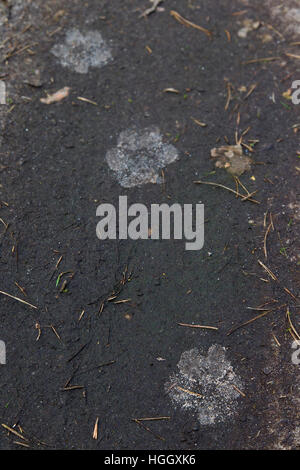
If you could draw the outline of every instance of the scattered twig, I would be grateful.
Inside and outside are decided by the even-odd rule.
[[[239,193],[231,188],[229,188],[221,184],[210,182],[199,181],[201,180],[198,181],[194,181],[195,184],[203,184],[210,185],[223,188],[237,195],[237,196],[242,198],[242,200],[248,200],[254,203],[259,204],[261,203],[247,196],[249,195],[244,196]]]

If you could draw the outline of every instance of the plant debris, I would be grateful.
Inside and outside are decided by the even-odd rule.
[[[150,1],[153,5],[144,11],[140,16],[140,18],[143,17],[145,17],[156,11],[160,3],[162,3],[163,0],[150,0]]]
[[[245,171],[249,171],[251,168],[251,164],[252,160],[248,157],[243,154],[242,145],[228,145],[217,148],[213,148],[211,151],[211,158],[215,159],[215,164],[216,168],[225,168],[231,175],[236,176],[241,176]]]
[[[64,99],[68,96],[70,91],[70,87],[65,87],[52,94],[47,94],[49,95],[45,98],[41,98],[40,101],[43,103],[48,105],[54,103],[59,102]]]
[[[245,19],[243,22],[243,26],[237,33],[240,38],[247,38],[248,33],[258,29],[259,28],[261,24],[260,21],[254,21],[251,19]]]

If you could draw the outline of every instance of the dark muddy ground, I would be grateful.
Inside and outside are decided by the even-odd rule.
[[[157,11],[145,19],[138,16],[150,5],[146,0],[47,2],[13,1],[0,5],[3,14],[0,75],[7,87],[7,105],[1,105],[2,122],[0,207],[1,226],[1,290],[39,307],[34,309],[2,294],[0,298],[1,317],[0,338],[6,345],[6,365],[0,365],[0,422],[19,433],[15,435],[4,426],[0,432],[0,449],[44,448],[57,449],[289,449],[299,448],[299,365],[292,363],[292,343],[299,329],[299,164],[299,108],[284,94],[300,76],[298,59],[285,54],[300,55],[296,37],[259,2],[186,0],[165,0]],[[127,195],[129,204],[140,202],[150,207],[151,203],[205,203],[205,244],[201,251],[185,251],[184,240],[100,241],[96,236],[96,207],[102,202],[117,204],[120,195]],[[176,146],[180,158],[164,169],[164,184],[146,184],[127,189],[121,186],[105,160],[106,152],[117,144],[119,133],[131,127],[142,129],[154,125],[159,128],[164,141]],[[212,363],[220,373],[234,371],[241,390],[229,397],[217,391],[211,402],[196,398],[197,382],[175,376],[182,353],[197,348],[203,356],[213,344],[226,347],[226,364],[218,348]],[[64,43],[66,32],[75,28],[81,32],[99,31],[111,49],[112,60],[101,67],[90,67],[86,74],[63,66],[51,51],[53,45]],[[250,126],[243,142],[254,147],[252,168],[239,178],[260,204],[243,201],[220,187],[193,184],[196,179],[236,188],[233,178],[223,169],[215,169],[209,150],[225,143],[235,144],[235,132],[239,135]],[[66,86],[72,87],[69,96],[58,103],[46,106],[39,99]],[[213,39],[197,29],[185,26],[170,15],[170,9],[213,32]],[[237,36],[245,18],[264,23],[245,38]],[[246,308],[265,305],[273,311],[227,335],[233,328],[265,312]],[[205,330],[179,326],[177,322],[215,326],[219,330]],[[189,351],[183,360],[189,376],[191,367]],[[271,220],[273,224],[266,236],[267,260],[264,251],[264,237]],[[276,59],[245,64],[248,60],[272,57]],[[132,421],[144,417],[166,417],[160,420]],[[98,439],[93,439],[93,429],[98,417]],[[179,90],[180,94],[162,92],[169,87]],[[77,99],[78,95],[95,102],[98,106]],[[275,281],[257,261],[271,269]],[[226,108],[229,86],[233,97]],[[201,128],[192,118],[208,124]],[[288,321],[287,308],[295,332]],[[212,423],[203,424],[208,415]]]

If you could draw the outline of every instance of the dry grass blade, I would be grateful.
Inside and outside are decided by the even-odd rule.
[[[269,232],[273,225],[272,222],[271,222],[268,227],[265,233],[264,238],[264,250],[265,258],[266,260],[268,256],[267,253],[267,237]]]
[[[206,127],[207,125],[207,124],[196,119],[192,117],[191,119],[198,125],[201,127]]]
[[[293,300],[297,301],[297,297],[286,287],[283,287],[284,290],[287,294],[293,298]]]
[[[227,336],[231,335],[234,332],[238,329],[243,327],[255,321],[260,318],[261,318],[269,313],[274,310],[268,310],[263,313],[243,323],[238,325],[232,329],[227,333]]]
[[[212,32],[207,29],[200,26],[196,24],[191,22],[188,20],[184,18],[177,12],[173,10],[171,10],[170,13],[170,15],[176,19],[179,22],[187,27],[191,27],[199,30],[204,33],[211,39],[212,37]]]
[[[273,61],[278,60],[281,58],[279,57],[266,57],[268,58],[263,58],[253,59],[243,62],[242,61],[242,65],[245,65],[254,63],[265,62],[269,62]]]
[[[11,298],[22,303],[31,307],[32,308],[37,309],[38,307],[31,304],[30,303],[23,300],[19,298],[7,293],[3,291],[0,291],[0,294],[2,294]]]
[[[230,330],[227,334],[228,337],[230,335],[238,329],[252,323],[253,322],[263,317],[269,313],[280,309],[286,306],[286,304],[282,304],[284,305],[281,305],[272,309],[267,310],[251,319],[243,323],[236,326]],[[260,310],[258,307],[257,310]]]
[[[227,100],[224,108],[226,112],[228,110],[230,102],[232,98],[231,88],[231,84],[228,82],[226,86],[227,88]]]
[[[274,273],[266,266],[259,260],[258,261],[258,262],[261,266],[269,275],[274,281],[278,281],[278,279]]]
[[[225,29],[225,31],[224,29],[228,42],[231,42],[231,36],[230,31],[229,31]]]
[[[184,388],[180,386],[177,385],[176,388],[183,392],[200,398],[204,398],[204,396],[200,394]]]
[[[99,105],[95,102],[87,98],[86,98],[79,96],[78,95],[77,99],[84,102],[97,106]]]
[[[244,399],[246,396],[238,387],[233,384],[232,383],[232,387],[239,393],[240,393],[240,394]]]
[[[248,194],[249,195],[241,196],[242,197],[242,201],[250,200],[251,197],[257,193],[257,190],[253,192]]]
[[[292,322],[290,317],[290,313],[289,309],[287,309],[287,313],[286,313],[289,324],[291,329],[294,334],[295,338],[293,339],[300,340],[300,336],[296,329],[295,328]]]
[[[196,328],[205,329],[218,330],[218,328],[217,327],[209,326],[194,324],[178,323],[178,325],[185,327]]]
[[[19,445],[23,447],[30,448],[30,445],[26,443],[17,441],[12,441],[17,445]]]
[[[65,387],[62,389],[60,390],[65,391],[69,391],[73,390],[84,389],[84,386],[78,385],[72,385],[74,386],[69,386]]]
[[[97,440],[98,438],[98,427],[99,419],[97,416],[96,421],[94,426],[93,435],[93,439]]]
[[[149,421],[164,420],[168,420],[172,418],[169,416],[162,416],[160,417],[150,417],[140,418],[136,418],[137,421]]]
[[[134,419],[133,417],[132,421],[133,421],[145,430],[150,433],[158,439],[162,441],[164,441],[166,440],[162,437],[153,432],[151,429],[146,426],[141,422],[137,419]]]
[[[251,85],[251,86],[248,92],[244,98],[245,101],[253,92],[253,91],[257,88],[258,84],[255,84]]]
[[[166,88],[162,91],[165,93],[171,93],[180,94],[180,91],[174,88],[172,88],[168,87],[170,88]]]
[[[284,53],[289,57],[299,59],[300,59],[300,55],[298,55],[290,53]]]
[[[15,435],[23,440],[28,441],[28,439],[26,438],[21,434],[16,431],[12,428],[8,426],[7,425],[2,423],[2,427],[11,433]]]

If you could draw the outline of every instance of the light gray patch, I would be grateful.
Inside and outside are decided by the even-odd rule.
[[[285,0],[284,2],[281,0],[268,0],[268,2],[272,17],[280,22],[284,25],[285,31],[298,35],[300,32],[300,9],[299,0]]]
[[[90,31],[84,34],[82,34],[78,29],[73,29],[66,32],[65,44],[57,44],[50,50],[60,61],[63,66],[68,67],[79,73],[88,73],[89,67],[101,67],[105,65],[113,59],[109,46],[98,31]]]
[[[213,344],[209,349],[206,356],[201,354],[196,348],[183,353],[177,366],[180,371],[171,376],[169,381],[165,385],[165,389],[175,406],[195,412],[201,425],[211,425],[228,420],[233,418],[237,411],[238,404],[238,400],[241,399],[241,393],[236,389],[243,390],[243,385],[239,376],[234,372],[233,368],[225,356],[226,349],[218,344]]]
[[[106,155],[106,159],[109,166],[115,173],[119,183],[123,187],[128,188],[148,183],[160,183],[161,179],[159,175],[162,168],[178,159],[178,151],[173,145],[164,143],[158,127],[149,127],[141,130],[134,128],[122,131],[118,139],[117,146],[109,150]]]

